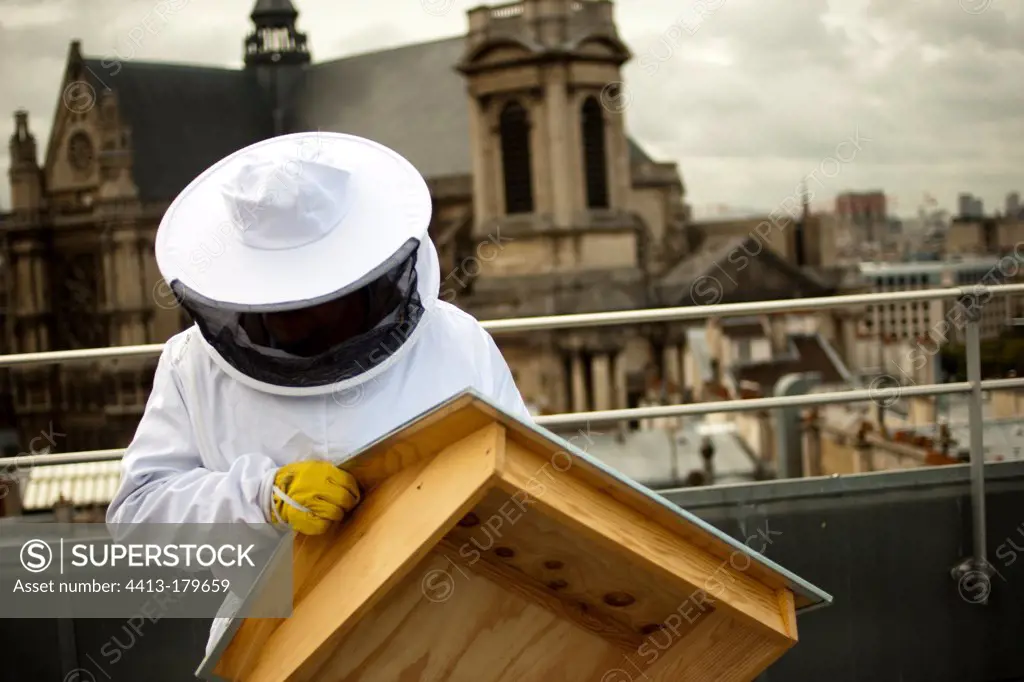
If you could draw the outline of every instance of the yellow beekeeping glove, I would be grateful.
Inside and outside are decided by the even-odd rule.
[[[295,532],[306,535],[318,535],[324,533],[330,526],[332,522],[339,521],[360,502],[360,493],[357,481],[351,474],[324,460],[312,460],[292,463],[280,468],[275,476],[271,501],[271,512],[275,521],[289,525]]]

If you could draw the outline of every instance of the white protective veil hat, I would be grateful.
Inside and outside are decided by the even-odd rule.
[[[280,136],[249,146],[219,161],[188,185],[166,211],[156,235],[156,261],[162,276],[199,327],[208,350],[229,374],[259,389],[286,395],[322,394],[360,383],[392,364],[402,348],[411,345],[424,317],[437,302],[438,256],[427,234],[432,204],[426,183],[414,166],[396,152],[370,140],[339,133],[311,132]],[[299,357],[273,347],[251,325],[260,314],[303,309],[360,291],[370,292],[382,314],[374,329],[314,357]]]

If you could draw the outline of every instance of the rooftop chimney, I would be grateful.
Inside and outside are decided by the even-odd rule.
[[[55,518],[55,522],[60,523],[71,523],[73,520],[74,505],[71,501],[67,499],[61,494],[58,500],[54,503],[53,510]]]
[[[767,315],[766,325],[769,335],[769,340],[773,356],[780,355],[786,355],[789,350],[789,339],[786,321],[785,317],[781,315]]]

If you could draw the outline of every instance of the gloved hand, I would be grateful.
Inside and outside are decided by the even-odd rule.
[[[271,516],[276,522],[288,524],[295,532],[306,535],[318,535],[327,531],[332,522],[339,521],[360,502],[360,493],[357,481],[351,474],[324,460],[312,460],[291,463],[279,469],[275,476],[271,501]]]

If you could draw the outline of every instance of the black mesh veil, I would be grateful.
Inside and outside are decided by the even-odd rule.
[[[416,267],[419,240],[411,239],[390,258],[358,281],[336,292],[311,300],[264,306],[229,306],[203,297],[177,280],[170,285],[179,302],[197,325],[206,340],[225,361],[241,373],[260,382],[288,388],[318,387],[339,383],[360,375],[384,362],[404,344],[422,320],[424,309],[418,292]],[[361,291],[366,297],[377,323],[367,331],[346,340],[315,356],[301,357],[273,347],[260,321],[260,314],[303,309]]]

